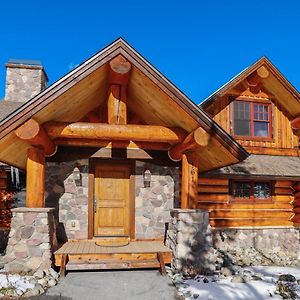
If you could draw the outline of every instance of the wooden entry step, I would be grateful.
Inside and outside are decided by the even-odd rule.
[[[160,268],[160,264],[157,259],[137,260],[119,260],[121,261],[113,260],[109,261],[105,260],[101,260],[103,261],[96,259],[98,260],[92,261],[78,261],[74,260],[69,262],[66,267],[66,270],[102,270],[125,269],[129,269],[150,268]]]
[[[98,246],[95,240],[89,240],[85,241],[76,241],[68,242],[55,252],[55,265],[61,267],[62,275],[64,274],[65,270],[71,270],[120,269],[151,268],[160,268],[162,274],[165,273],[165,264],[171,263],[172,254],[170,249],[163,245],[162,242],[154,241],[131,241],[128,245],[116,247],[108,246]]]

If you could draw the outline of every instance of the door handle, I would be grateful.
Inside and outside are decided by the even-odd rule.
[[[93,203],[94,209],[94,213],[98,212],[97,211],[97,200],[94,196],[94,202]]]

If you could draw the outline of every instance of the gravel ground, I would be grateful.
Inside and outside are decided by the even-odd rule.
[[[76,272],[68,273],[66,277],[60,281],[58,285],[49,289],[44,295],[30,298],[32,300],[83,300],[81,299],[90,300],[128,300],[170,300],[179,299],[174,286],[168,276],[161,276],[157,270],[136,270],[132,271],[113,271],[91,272]]]

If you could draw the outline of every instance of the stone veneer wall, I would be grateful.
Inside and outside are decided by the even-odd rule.
[[[39,269],[43,270],[48,269],[52,266],[52,254],[57,244],[55,230],[55,224],[53,214],[53,209],[47,208],[16,208],[12,210],[12,215],[11,229],[9,235],[8,244],[5,256],[1,259],[1,263],[4,264],[5,271],[9,273],[33,273]]]
[[[213,232],[214,247],[224,259],[226,263],[231,263],[242,265],[295,265],[299,264],[299,230],[295,228],[251,228],[225,229],[214,229]]]
[[[55,212],[54,212],[57,223],[57,236],[59,241],[63,242],[69,239],[88,239],[88,166],[89,162],[87,158],[75,161],[58,163],[54,162],[48,162],[46,170],[46,206],[55,208]],[[73,172],[76,167],[78,168],[81,174],[81,179],[76,182],[73,177]]]
[[[68,239],[88,239],[88,159],[83,159],[74,161],[58,163],[54,162],[48,162],[46,170],[46,206],[55,208],[55,214],[57,222],[58,241],[65,241]],[[165,233],[165,224],[169,222],[170,210],[178,206],[180,185],[179,169],[175,167],[166,167],[137,161],[135,173],[135,205],[136,239],[151,238],[163,238]],[[144,180],[143,176],[145,170],[150,170],[151,174],[151,187],[144,187]],[[73,177],[73,172],[75,167],[79,168],[81,175],[81,181],[76,183]]]
[[[44,68],[40,65],[29,65],[18,63],[9,63],[5,66],[7,67],[6,75],[5,98],[6,101],[21,102],[26,102],[46,88],[47,84],[47,77],[44,71]]]
[[[163,238],[165,233],[166,223],[168,223],[170,218],[170,210],[179,205],[179,196],[180,184],[179,169],[175,167],[167,167],[139,161],[136,161],[135,192],[135,203],[136,237],[137,239],[150,238]],[[144,174],[145,170],[149,170],[151,173],[151,183],[150,187],[144,187]]]
[[[173,251],[172,267],[173,267],[180,272],[186,275],[207,274],[213,273],[216,267],[215,264],[217,257],[213,248],[211,228],[209,224],[209,212],[204,210],[196,209],[175,209],[171,211],[171,217],[167,236],[166,245]]]

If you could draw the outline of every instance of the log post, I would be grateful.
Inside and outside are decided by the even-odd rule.
[[[44,150],[36,147],[32,147],[28,149],[27,155],[26,178],[26,207],[31,208],[41,208],[45,207],[44,203],[45,185],[45,155]]]
[[[182,158],[182,154],[187,151],[200,149],[202,147],[206,147],[209,143],[211,137],[209,133],[206,132],[203,128],[199,127],[187,136],[182,142],[175,145],[170,149],[168,153],[171,160],[178,161]]]
[[[16,133],[17,137],[29,143],[30,145],[38,147],[44,149],[45,155],[49,156],[53,155],[56,151],[57,147],[54,143],[49,137],[47,133],[42,126],[40,126],[38,122],[33,119],[31,119],[27,121],[22,125],[15,130],[15,135]]]
[[[121,55],[119,55],[113,59],[109,63],[109,83],[110,85],[108,93],[108,99],[107,103],[108,111],[108,124],[127,124],[127,104],[126,106],[127,98],[127,90],[126,90],[131,68],[131,64]]]
[[[196,202],[198,190],[198,158],[195,152],[191,152],[182,154],[182,171],[181,194],[181,209],[194,208],[198,207]]]

